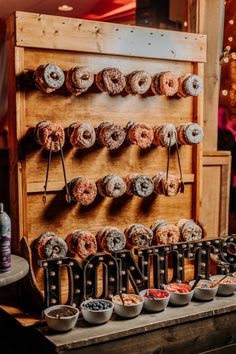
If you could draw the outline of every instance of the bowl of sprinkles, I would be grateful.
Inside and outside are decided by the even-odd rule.
[[[190,285],[189,284],[181,283],[169,283],[164,289],[170,293],[170,302],[172,305],[181,306],[188,305],[191,300],[193,296],[194,290],[192,290]]]
[[[102,299],[90,299],[83,302],[82,302],[81,306],[81,310],[83,317],[88,323],[92,324],[97,325],[105,323],[110,320],[113,310],[114,306],[112,302],[108,300]]]
[[[233,294],[236,289],[236,278],[231,276],[219,275],[215,275],[210,278],[210,280],[211,280],[218,284],[218,288],[217,295],[224,296],[229,296]]]
[[[144,301],[144,300],[141,295],[133,294],[121,294],[119,295],[115,295],[112,299],[112,301],[114,305],[114,309],[117,315],[121,317],[128,318],[133,318],[138,316],[141,312],[143,307]]]
[[[209,301],[213,300],[218,290],[218,284],[210,280],[206,280],[204,279],[200,280],[194,290],[194,294],[193,296],[196,300],[203,301]],[[189,283],[191,286],[193,285],[195,281],[194,280]]]
[[[144,308],[146,311],[153,312],[159,312],[165,310],[168,304],[170,298],[170,294],[167,291],[158,289],[146,289],[140,292],[140,294],[144,300]]]

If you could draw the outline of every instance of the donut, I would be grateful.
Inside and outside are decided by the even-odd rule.
[[[144,94],[149,90],[152,80],[151,75],[148,73],[144,71],[134,71],[126,77],[126,84],[125,89],[127,93],[135,95],[139,94],[140,95]]]
[[[153,139],[152,143],[157,146],[160,146],[161,144],[159,138],[159,132],[162,127],[163,126],[155,126],[153,129]]]
[[[197,75],[193,74],[191,75],[189,75],[183,82],[183,91],[189,96],[197,96],[202,93],[203,87],[203,82],[201,78]]]
[[[55,235],[53,232],[47,231],[39,236],[39,237],[36,241],[36,250],[39,257],[39,258],[44,259],[55,259],[63,257],[65,257],[67,253],[68,249],[66,242],[61,238]]]
[[[163,194],[167,196],[173,196],[177,195],[180,189],[181,181],[179,177],[175,175],[168,175],[168,182],[166,182],[166,173],[162,172],[159,172],[158,174],[153,177],[154,187],[154,192],[157,194]]]
[[[47,93],[51,93],[60,88],[63,86],[65,80],[65,76],[63,71],[62,70],[58,65],[49,63],[45,65],[41,65],[34,71],[33,78],[37,88]]]
[[[94,254],[97,252],[97,243],[96,238],[94,234],[87,230],[82,230],[80,229],[70,234],[66,237],[66,241],[68,248],[69,252],[72,256],[76,256],[76,255],[83,259],[86,259],[89,255]]]
[[[110,94],[115,95],[121,93],[124,89],[126,84],[126,80],[124,75],[119,69],[115,68],[105,68],[100,72],[96,75],[95,80],[96,84],[100,91],[107,92]]]
[[[188,123],[185,128],[184,130],[184,134],[185,140],[188,144],[196,144],[200,143],[203,137],[203,130],[201,126],[199,124],[195,123]]]
[[[112,123],[106,122],[102,122],[97,129],[97,140],[100,145],[106,147],[110,150],[118,149],[123,143],[125,139],[126,134],[124,129],[120,126]]]
[[[35,139],[38,144],[42,146],[47,150],[50,150],[50,147],[53,152],[56,152],[60,150],[60,145],[61,147],[64,145],[65,141],[65,133],[63,127],[60,125],[47,120],[38,123],[35,129]]]
[[[178,90],[178,79],[172,72],[168,71],[158,74],[154,75],[152,79],[152,83],[151,88],[154,94],[159,94],[167,96],[172,96],[176,94]]]
[[[131,195],[135,195],[141,197],[147,197],[153,193],[154,189],[154,184],[151,178],[147,176],[143,175],[135,174],[130,174],[124,178],[127,188],[127,194]]]
[[[67,72],[66,77],[66,86],[69,92],[75,96],[77,96],[87,91],[92,85],[94,81],[94,76],[89,70],[87,67],[81,67],[77,66],[73,68],[72,68]]]
[[[79,177],[72,179],[72,181],[68,183],[68,186],[69,192],[71,196],[71,200],[85,206],[90,204],[95,200],[97,193],[97,188],[95,182],[89,179],[82,177]]]
[[[186,79],[192,74],[186,74],[178,78],[178,88],[177,95],[180,97],[188,97],[188,93],[184,90],[183,84],[185,80]]]
[[[127,246],[130,248],[135,247],[148,247],[151,245],[153,238],[153,234],[152,230],[148,228],[141,224],[131,224],[126,228],[124,232],[126,237],[127,242]]]
[[[125,235],[122,231],[115,227],[112,227],[108,226],[103,228],[97,233],[97,241],[100,247],[100,248],[106,252],[111,252],[120,251],[124,249],[126,244],[126,239]]]
[[[175,126],[172,124],[167,124],[160,127],[155,127],[154,130],[154,136],[153,143],[155,143],[155,145],[160,145],[163,147],[169,147],[169,145],[172,146],[176,144],[176,138],[177,134]],[[158,133],[158,137],[156,136]]]
[[[132,144],[138,145],[140,148],[145,149],[151,146],[154,137],[153,130],[149,125],[143,123],[139,123],[129,122],[126,128],[127,134],[127,140]]]
[[[177,135],[177,143],[180,145],[187,145],[187,143],[185,137],[185,130],[187,126],[187,124],[183,124],[179,125],[176,129]]]
[[[118,176],[110,174],[98,180],[97,185],[98,190],[101,195],[105,197],[111,197],[116,198],[122,196],[126,191],[126,184],[122,178]]]
[[[70,125],[68,129],[68,133],[70,141],[70,142],[73,146],[78,148],[81,149],[89,148],[93,146],[96,140],[96,135],[95,130],[91,124],[86,122],[83,123],[79,122],[75,122]]]
[[[195,241],[200,240],[203,236],[203,229],[192,220],[182,219],[178,221],[177,225],[180,231],[181,239],[183,241]]]
[[[153,245],[166,244],[175,243],[179,242],[180,237],[180,233],[179,228],[175,225],[164,220],[158,220],[150,227],[153,232]]]

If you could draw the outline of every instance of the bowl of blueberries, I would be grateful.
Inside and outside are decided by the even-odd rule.
[[[112,302],[108,300],[102,299],[88,299],[90,300],[83,301],[81,305],[81,311],[84,318],[88,323],[96,325],[105,323],[110,320],[113,310],[114,306]]]

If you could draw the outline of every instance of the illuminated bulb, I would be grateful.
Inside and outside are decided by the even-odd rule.
[[[188,26],[188,22],[186,21],[184,21],[184,27],[187,27]]]
[[[233,37],[231,35],[229,38],[228,36],[228,41],[232,42],[233,41]]]
[[[228,90],[222,90],[222,94],[223,96],[227,96],[228,92]]]
[[[228,63],[229,62],[229,58],[227,57],[226,57],[223,59],[225,63]]]
[[[232,18],[230,21],[229,19],[229,24],[232,25],[234,24],[234,20]]]
[[[64,12],[68,11],[72,11],[73,9],[73,7],[65,4],[63,5],[58,6],[58,10],[61,11],[66,11]]]
[[[230,45],[229,45],[224,48],[228,51],[230,51],[231,47]]]
[[[234,52],[231,53],[231,58],[235,60],[236,58],[236,53]]]

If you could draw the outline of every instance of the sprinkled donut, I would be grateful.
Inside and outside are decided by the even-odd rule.
[[[203,137],[203,130],[201,126],[199,124],[190,122],[190,123],[183,124],[178,127],[177,128],[177,140],[178,144],[183,145],[185,145],[190,144],[188,145],[196,144],[200,143]]]
[[[66,86],[69,92],[73,94],[75,96],[77,96],[87,91],[92,85],[94,81],[94,75],[85,67],[81,67],[77,66],[73,68],[72,68],[67,72],[66,77]]]
[[[93,146],[96,140],[96,135],[95,130],[91,124],[87,123],[75,122],[69,126],[68,131],[70,142],[73,146],[78,148],[80,149],[84,149],[89,148]]]
[[[102,122],[97,129],[97,140],[100,145],[106,147],[110,150],[118,149],[123,143],[125,139],[126,134],[124,128],[118,125],[112,123],[106,122]]]
[[[60,144],[61,142],[61,147],[64,145],[65,141],[65,133],[63,127],[60,125],[47,120],[38,123],[35,129],[35,139],[38,144],[42,146],[47,150],[51,148],[53,152],[56,152],[60,150]]]
[[[184,132],[187,126],[187,124],[183,124],[179,125],[176,129],[177,133],[177,143],[180,145],[187,145],[187,143],[185,139],[185,134]]]
[[[122,231],[115,227],[113,227],[107,226],[100,230],[97,235],[97,241],[101,249],[107,252],[111,252],[120,251],[124,249],[126,244],[126,239],[125,235]]]
[[[148,73],[144,71],[134,71],[126,77],[126,84],[125,89],[127,92],[127,93],[136,95],[137,94],[141,95],[146,93],[149,89],[152,81],[151,75]]]
[[[138,145],[140,148],[145,149],[151,146],[154,137],[153,130],[149,125],[142,123],[140,123],[128,122],[126,129],[127,131],[127,140],[132,144]]]
[[[203,236],[203,229],[194,222],[193,220],[182,219],[178,221],[177,225],[180,231],[181,239],[183,241],[195,241],[200,240]]]
[[[83,259],[86,259],[89,255],[94,254],[97,252],[97,243],[96,238],[94,234],[87,230],[82,230],[80,229],[70,234],[66,237],[66,242],[68,246],[69,253],[73,256],[78,256]]]
[[[38,88],[43,91],[47,93],[51,93],[60,88],[63,86],[65,80],[65,76],[63,71],[62,70],[58,65],[52,64],[48,64],[44,65],[40,65],[34,72],[33,78],[37,87]]]
[[[172,124],[168,124],[158,127],[154,127],[154,133],[153,144],[157,145],[157,146],[161,145],[163,147],[168,147],[169,145],[172,146],[176,144],[176,138],[177,134],[175,126]]]
[[[168,175],[168,184],[166,181],[166,173],[162,172],[159,172],[158,174],[153,177],[154,187],[154,192],[157,194],[163,194],[167,196],[176,196],[178,193],[180,189],[181,182],[179,177],[175,175]]]
[[[53,232],[47,231],[39,236],[39,237],[36,241],[36,250],[39,257],[39,258],[43,259],[47,259],[49,258],[54,259],[66,256],[68,249],[66,242],[61,238],[55,235]]]
[[[127,246],[130,248],[137,246],[135,247],[148,247],[151,245],[153,238],[153,234],[152,230],[148,228],[141,224],[131,224],[126,228],[124,232],[126,236],[127,242]]]
[[[160,129],[163,127],[161,126],[155,126],[153,129],[153,139],[152,143],[157,146],[161,146],[161,144],[159,139],[159,135]]]
[[[190,96],[197,96],[202,93],[203,87],[203,83],[201,78],[197,75],[192,74],[194,75],[189,75],[183,82],[183,89],[189,97]]]
[[[158,94],[168,96],[172,96],[176,94],[178,90],[178,79],[172,72],[168,71],[158,74],[154,75],[151,86],[153,93],[157,95]]]
[[[118,176],[110,174],[98,180],[97,184],[98,190],[101,195],[105,197],[109,197],[116,198],[122,196],[126,191],[126,184],[122,178]]]
[[[104,92],[108,92],[110,94],[115,95],[121,93],[124,89],[126,84],[126,80],[124,75],[119,69],[115,68],[105,68],[100,72],[96,75],[95,80],[97,86],[100,90]]]
[[[178,78],[178,88],[177,95],[180,97],[184,97],[184,98],[188,97],[188,93],[184,90],[183,82],[184,84],[185,79],[186,79],[192,74],[186,74]]]
[[[71,196],[72,201],[77,202],[82,205],[87,206],[85,205],[89,205],[95,200],[97,193],[97,188],[95,182],[89,179],[81,177],[77,177],[79,178],[75,178],[70,182],[68,184],[69,192]]]
[[[166,244],[175,243],[179,242],[180,235],[179,228],[175,225],[163,220],[158,220],[150,227],[153,232],[153,245]]]
[[[130,174],[125,177],[124,180],[126,184],[127,188],[127,194],[131,195],[135,195],[141,197],[148,197],[154,190],[154,184],[151,178],[147,176],[143,175],[135,174]]]
[[[155,74],[152,78],[151,87],[152,92],[156,95],[162,95],[161,91],[160,90],[160,82],[159,78],[161,74],[164,74],[162,73],[157,73],[159,74]]]

